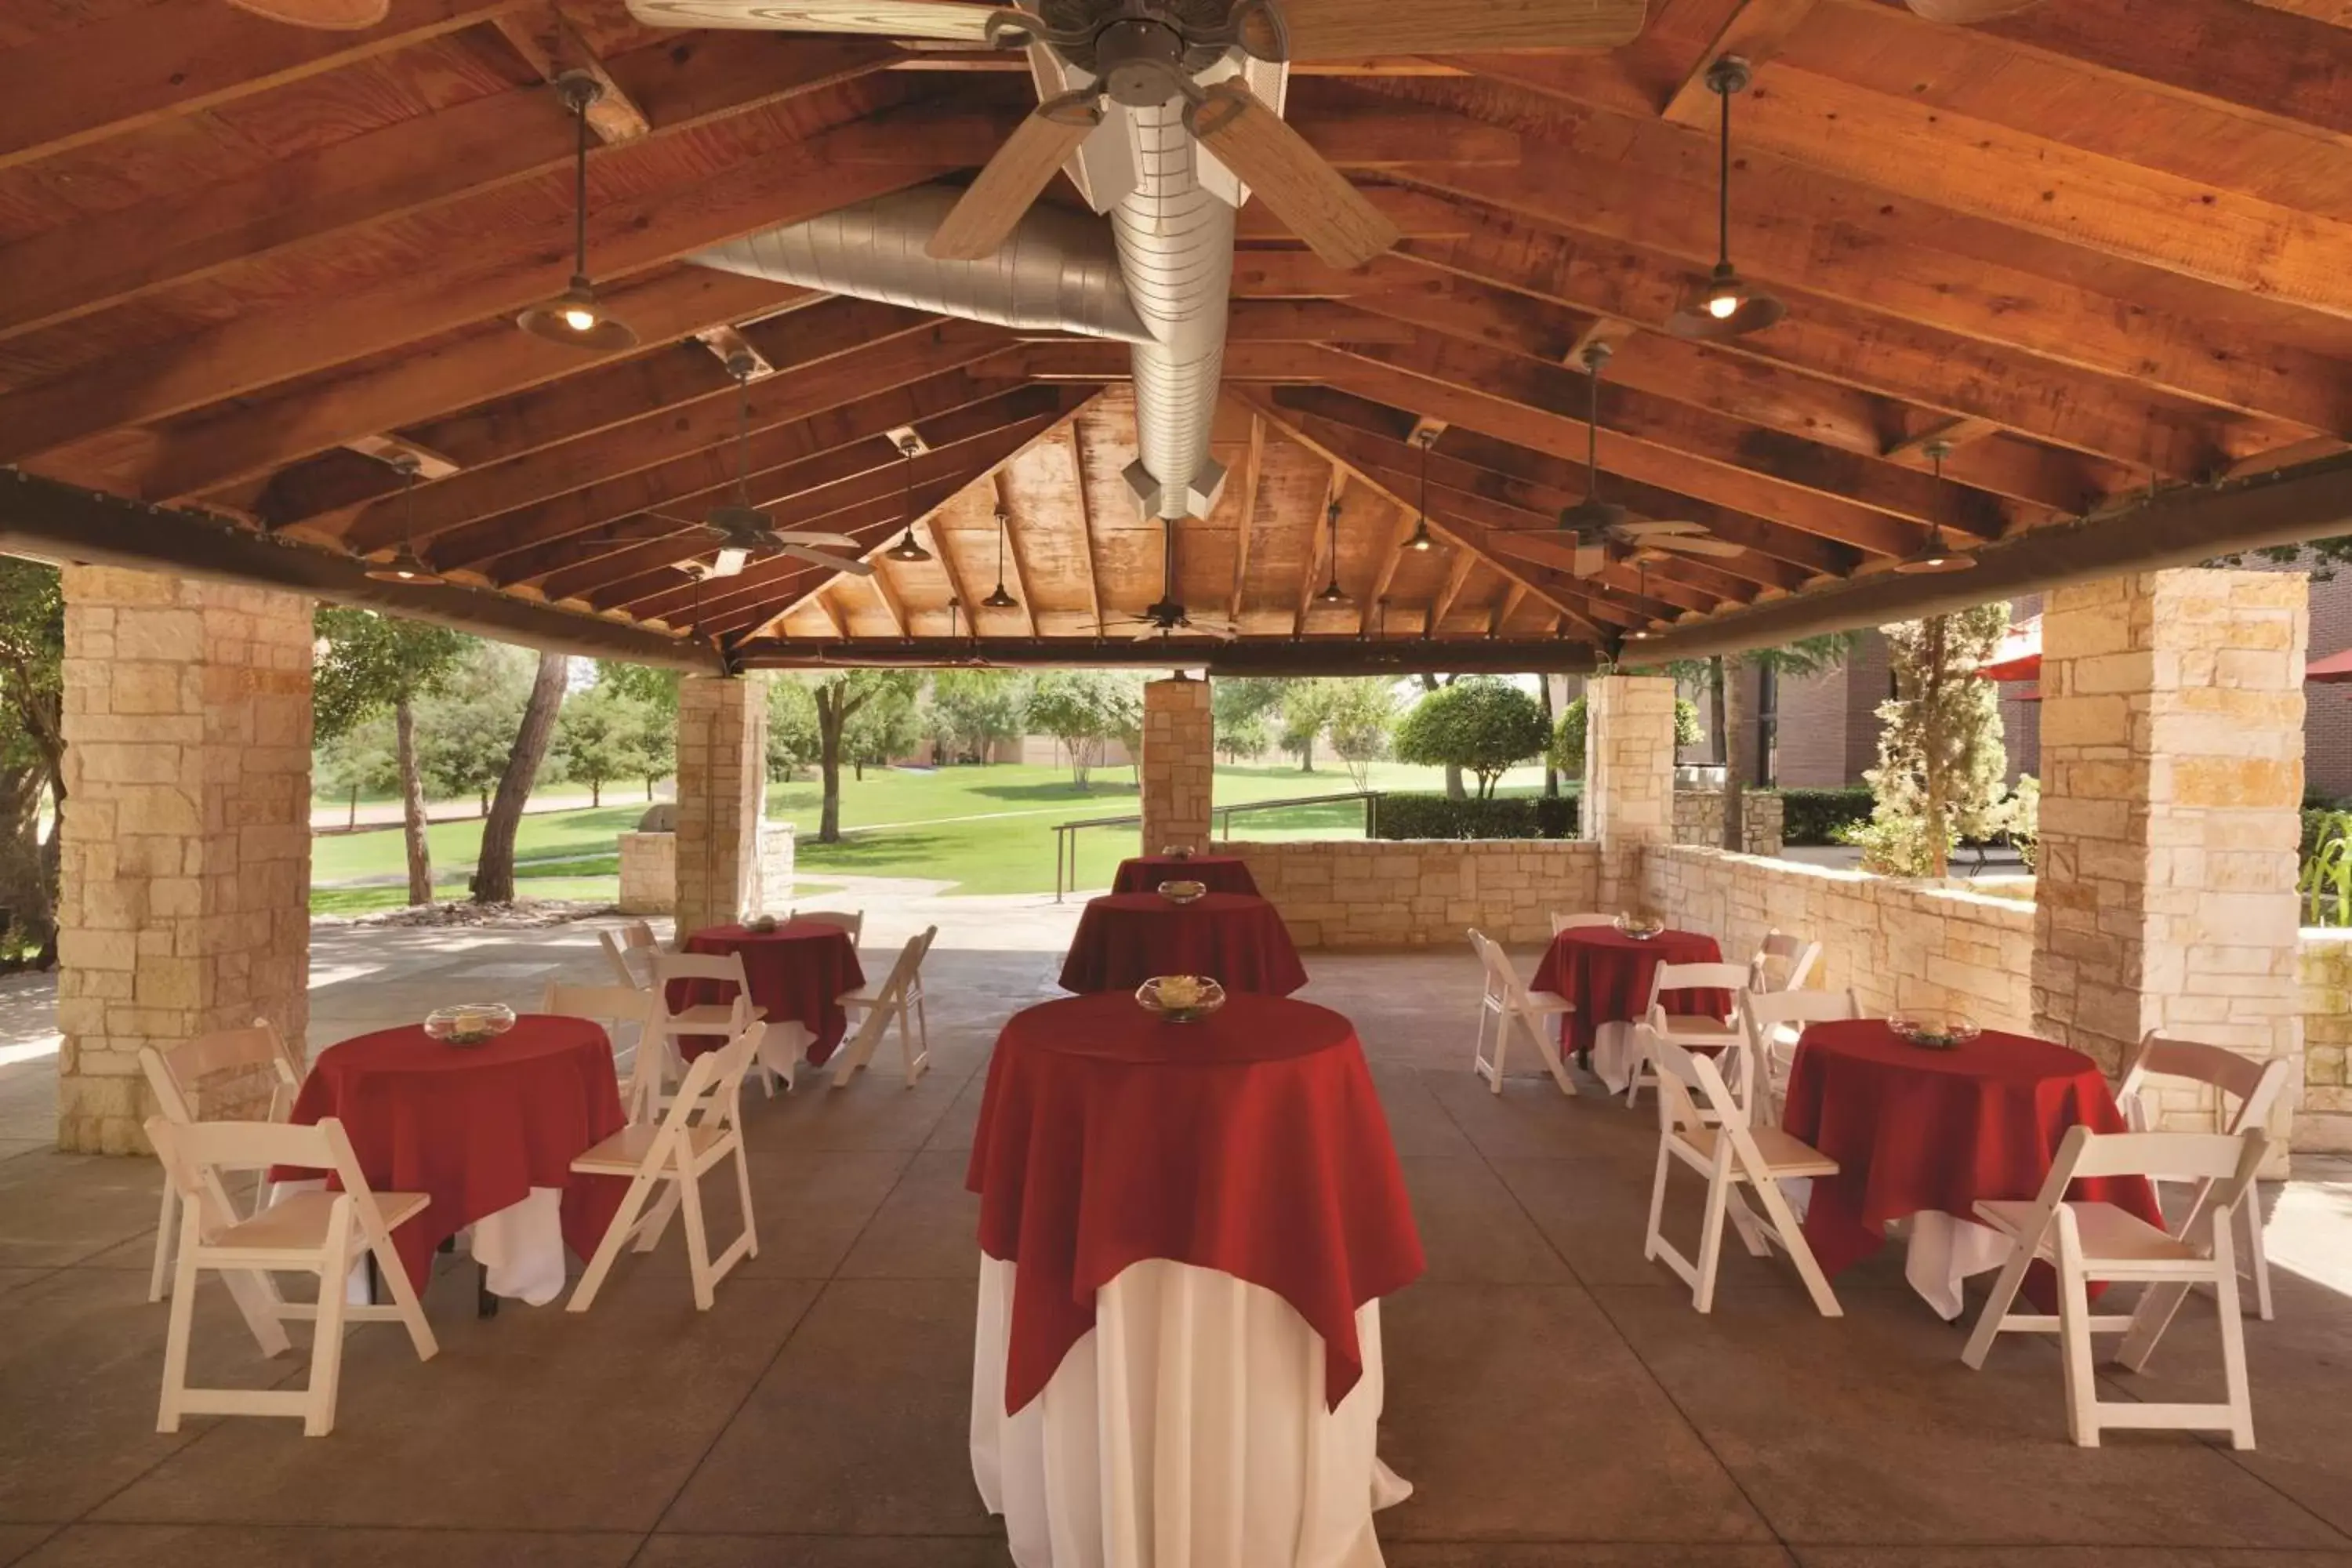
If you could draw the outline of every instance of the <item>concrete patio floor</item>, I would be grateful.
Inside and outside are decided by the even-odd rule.
[[[973,918],[945,931],[929,969],[935,1069],[912,1091],[884,1076],[751,1104],[748,1120],[761,1250],[696,1315],[677,1238],[623,1268],[590,1315],[511,1304],[494,1321],[472,1316],[470,1269],[445,1266],[427,1299],[442,1352],[420,1366],[394,1328],[362,1326],[349,1340],[336,1434],[305,1440],[293,1422],[195,1418],[173,1437],[152,1432],[165,1310],[144,1300],[156,1192],[153,1164],[46,1152],[47,1060],[0,1067],[0,1564],[186,1563],[697,1568],[783,1563],[823,1568],[963,1567],[1006,1563],[1000,1530],[977,1503],[965,1457],[977,1204],[961,1187],[990,1042],[1008,1012],[1050,994],[1072,907],[1017,921]],[[1309,958],[1312,998],[1349,1013],[1364,1038],[1406,1169],[1431,1271],[1383,1308],[1389,1385],[1381,1452],[1418,1492],[1379,1521],[1389,1561],[1402,1568],[1780,1564],[2164,1568],[2273,1563],[2352,1567],[2352,1169],[2312,1160],[2271,1192],[2279,1319],[2247,1324],[2260,1450],[2246,1455],[2186,1434],[2119,1435],[2096,1452],[2066,1445],[2054,1349],[2012,1337],[1979,1373],[1958,1363],[1966,1326],[1943,1324],[1905,1288],[1892,1250],[1837,1280],[1847,1317],[1819,1319],[1787,1270],[1728,1248],[1717,1310],[1704,1319],[1640,1245],[1656,1124],[1592,1093],[1571,1102],[1535,1077],[1490,1097],[1466,1068],[1475,965],[1468,953]],[[530,1001],[549,966],[595,973],[593,927],[537,931],[321,931],[316,949],[311,1039],[323,1045],[465,994]],[[2193,1300],[2145,1378],[2110,1375],[2107,1397],[2209,1397],[2219,1380],[2211,1307]],[[301,1379],[299,1357],[265,1363],[210,1282],[197,1321],[198,1376],[257,1384]],[[37,998],[0,988],[0,1031],[37,1017]],[[732,1234],[732,1195],[710,1183],[716,1233]],[[906,933],[870,930],[869,969]],[[1696,1228],[1694,1185],[1677,1223]]]

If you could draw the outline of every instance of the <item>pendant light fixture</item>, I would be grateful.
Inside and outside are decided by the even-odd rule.
[[[1904,574],[1937,574],[1962,572],[1973,569],[1978,563],[1972,552],[1948,545],[1940,523],[1931,523],[1929,538],[1920,551],[1896,563],[1893,570]],[[1942,461],[1953,448],[1948,441],[1937,439],[1927,443],[1923,449],[1933,460],[1935,477],[1940,481]]]
[[[525,310],[516,319],[519,327],[539,338],[599,352],[631,349],[639,342],[635,331],[604,309],[587,272],[587,206],[586,165],[589,132],[587,110],[602,97],[602,87],[593,77],[583,71],[565,71],[556,80],[557,89],[578,123],[575,159],[575,268],[568,289],[555,300]]]
[[[1415,438],[1421,451],[1419,513],[1414,532],[1404,543],[1403,548],[1418,552],[1426,552],[1435,548],[1435,542],[1429,531],[1427,523],[1428,474],[1429,452],[1437,437],[1434,429],[1418,432]]]
[[[1333,608],[1349,604],[1349,596],[1340,585],[1337,574],[1337,532],[1341,508],[1339,500],[1336,497],[1329,501],[1327,510],[1327,531],[1328,535],[1329,581],[1315,596],[1315,602]]]
[[[1704,81],[1720,99],[1718,211],[1718,259],[1706,283],[1666,321],[1669,332],[1690,339],[1720,340],[1739,337],[1771,326],[1786,316],[1786,305],[1775,296],[1741,279],[1730,261],[1728,228],[1732,97],[1748,87],[1753,76],[1748,62],[1738,56],[1723,56],[1709,66]]]
[[[1648,623],[1644,621],[1622,633],[1622,641],[1647,641],[1656,635],[1651,630]],[[1648,597],[1646,579],[1647,561],[1638,559],[1634,562],[1637,571],[1637,596],[1643,599]]]
[[[401,499],[404,539],[390,561],[370,568],[365,574],[371,579],[415,585],[436,584],[444,581],[414,549],[413,492],[421,464],[413,453],[400,452],[394,456],[390,464],[403,478]]]
[[[997,530],[997,561],[996,582],[993,591],[981,602],[983,607],[1000,610],[1020,609],[1020,601],[1006,591],[1003,580],[1004,553],[1009,520],[1007,512],[1000,506],[994,515]]]
[[[921,449],[919,442],[910,436],[902,440],[900,448],[905,463],[905,530],[901,540],[884,552],[885,558],[896,562],[912,563],[929,562],[933,556],[913,539],[912,528],[915,513],[913,494],[914,481],[914,460]]]

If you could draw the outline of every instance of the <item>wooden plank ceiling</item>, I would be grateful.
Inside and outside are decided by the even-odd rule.
[[[1176,597],[1261,639],[1564,639],[1579,647],[1883,571],[1943,528],[1958,542],[1998,541],[2167,486],[2340,452],[2352,414],[2352,31],[2335,0],[2058,0],[1973,29],[1935,26],[1885,0],[1654,0],[1645,33],[1617,52],[1363,61],[1300,74],[1288,113],[1405,231],[1400,249],[1356,273],[1318,262],[1257,203],[1244,212],[1228,384],[1213,445],[1233,474],[1213,515],[1181,526]],[[731,237],[966,172],[1034,100],[1018,58],[909,52],[869,40],[648,31],[607,0],[394,0],[387,22],[358,34],[291,29],[210,0],[57,0],[0,16],[0,464],[138,501],[206,510],[289,540],[381,557],[409,540],[449,578],[777,663],[816,643],[961,637],[1071,646],[1162,596],[1163,533],[1139,520],[1118,476],[1137,447],[1124,347],[951,320],[693,268],[683,257]],[[1615,345],[1599,421],[1605,493],[1646,516],[1697,520],[1744,552],[1570,576],[1497,557],[1494,531],[1545,526],[1586,491],[1583,344]],[[698,585],[677,566],[715,548],[687,521],[730,495],[737,408],[720,353],[741,345],[772,369],[751,386],[751,488],[778,523],[851,533],[875,552],[909,527],[932,557],[856,579],[780,560]],[[589,166],[591,265],[644,346],[602,358],[523,335],[510,321],[570,274],[572,125],[547,79],[572,65],[608,82]],[[1738,110],[1731,254],[1790,305],[1780,326],[1721,345],[1668,337],[1662,324],[1715,258],[1715,104],[1700,73],[1731,49],[1758,65]],[[1425,462],[1433,551],[1411,550],[1423,474],[1416,428],[1437,433]],[[411,510],[387,457],[424,460]],[[999,581],[1018,607],[978,607]]]

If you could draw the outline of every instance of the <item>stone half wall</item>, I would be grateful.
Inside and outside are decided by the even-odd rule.
[[[635,915],[670,914],[676,908],[676,837],[674,833],[639,832],[619,835],[619,886],[618,907],[623,913]]]
[[[1723,943],[1726,960],[1742,961],[1773,928],[1821,942],[1824,951],[1812,984],[1828,989],[1853,988],[1865,1013],[1885,1014],[1901,1006],[1957,1008],[1991,1028],[2032,1032],[2031,977],[2034,905],[1963,889],[1905,882],[1862,872],[1742,855],[1692,846],[1653,847],[1643,858],[1643,905],[1674,925],[1712,933]]]
[[[1723,826],[1723,798],[1720,793],[1707,790],[1679,790],[1674,796],[1674,836],[1676,843],[1698,846],[1721,846]],[[1784,846],[1784,805],[1779,795],[1749,790],[1742,794],[1743,838],[1748,853],[1767,856],[1778,855]]]
[[[1472,926],[1498,941],[1521,944],[1549,942],[1550,912],[1596,909],[1601,857],[1598,844],[1575,840],[1244,841],[1220,842],[1215,852],[1242,856],[1262,891],[1279,910],[1297,945],[1303,949],[1409,948],[1462,942]]]
[[[2306,930],[2301,935],[2299,968],[2305,1040],[2304,1093],[2294,1118],[2293,1147],[2298,1151],[2352,1152],[2352,930]]]

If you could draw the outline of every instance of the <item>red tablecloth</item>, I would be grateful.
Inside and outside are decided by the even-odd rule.
[[[1228,992],[1286,995],[1307,984],[1307,976],[1285,925],[1271,902],[1253,895],[1212,892],[1188,905],[1178,905],[1156,893],[1108,895],[1089,900],[1076,931],[1058,984],[1076,993],[1131,990],[1153,976],[1182,973],[1216,978]]]
[[[1003,1030],[992,1056],[967,1182],[982,1197],[981,1244],[987,1255],[1016,1264],[1005,1409],[1017,1412],[1045,1387],[1066,1352],[1094,1324],[1094,1294],[1134,1262],[1160,1258],[1219,1270],[1280,1294],[1325,1341],[1328,1401],[1334,1408],[1362,1374],[1355,1311],[1415,1279],[1425,1267],[1392,1141],[1352,1026],[1337,1012],[1286,999],[1239,993],[1211,1018],[1190,1026],[1159,1022],[1125,995],[1110,994],[1055,1001],[1018,1013]]]
[[[754,932],[739,924],[709,928],[694,932],[686,942],[687,952],[712,955],[742,954],[753,1005],[764,1009],[767,1022],[798,1021],[816,1036],[807,1058],[818,1065],[826,1061],[844,1037],[847,1016],[837,997],[866,983],[855,945],[843,929],[817,921],[789,921],[771,932]],[[673,982],[668,1000],[672,1009],[703,1002],[730,1002],[732,987],[722,981]],[[688,1060],[726,1043],[720,1037],[693,1037],[681,1042],[681,1054]]]
[[[1118,894],[1155,892],[1162,881],[1189,879],[1202,882],[1210,891],[1257,895],[1259,890],[1244,859],[1239,856],[1200,856],[1182,858],[1162,856],[1145,856],[1128,858],[1119,863],[1111,891]]]
[[[610,1039],[602,1026],[583,1019],[525,1014],[509,1033],[479,1047],[450,1047],[412,1026],[355,1037],[322,1052],[300,1088],[290,1120],[302,1125],[338,1117],[373,1190],[427,1193],[430,1205],[394,1230],[394,1241],[413,1282],[423,1290],[436,1248],[463,1227],[527,1198],[533,1186],[562,1189],[562,1221],[565,1243],[583,1259],[592,1255],[617,1209],[627,1184],[618,1177],[574,1176],[572,1160],[625,1125]],[[280,1171],[278,1180],[323,1175],[322,1172]]]
[[[1670,929],[1646,939],[1633,938],[1609,926],[1570,928],[1556,935],[1538,967],[1531,988],[1556,992],[1575,1004],[1575,1012],[1561,1016],[1562,1047],[1581,1054],[1591,1049],[1599,1025],[1636,1021],[1646,1013],[1654,970],[1662,963],[1676,964],[1721,962],[1717,940],[1699,932]],[[1722,1018],[1728,1016],[1732,999],[1727,992],[1677,990],[1661,998],[1669,1013]]]
[[[2052,1042],[1990,1030],[1952,1051],[1927,1050],[1905,1043],[1882,1019],[1816,1024],[1805,1031],[1794,1058],[1783,1116],[1784,1130],[1840,1162],[1836,1177],[1814,1179],[1804,1229],[1822,1270],[1832,1275],[1879,1249],[1887,1221],[1930,1209],[1973,1221],[1972,1205],[1979,1199],[2030,1199],[2037,1195],[2065,1133],[2078,1123],[2103,1133],[2126,1131],[2107,1082],[2089,1057]],[[2111,1202],[2159,1226],[2162,1215],[2149,1183],[2136,1177],[2077,1182],[2069,1197]]]

